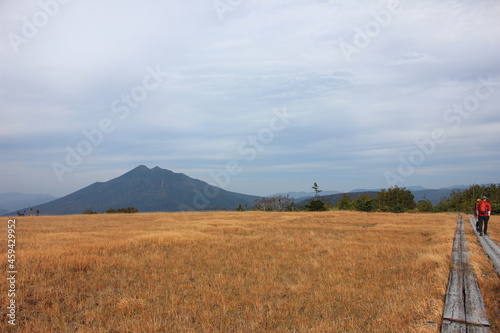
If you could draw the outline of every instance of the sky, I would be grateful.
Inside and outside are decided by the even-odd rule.
[[[115,0],[28,0],[0,1],[0,191],[64,196],[98,181],[108,181],[140,165],[169,169],[235,192],[258,195],[292,191],[310,191],[315,181],[322,190],[348,190],[419,186],[438,188],[462,184],[500,183],[500,2],[492,0],[419,1],[255,0],[167,0],[163,1]]]

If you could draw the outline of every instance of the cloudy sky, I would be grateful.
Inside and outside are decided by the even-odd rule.
[[[260,195],[289,191],[310,191],[314,181],[324,190],[348,191],[359,188],[386,188],[393,185],[437,188],[460,184],[500,182],[500,2],[492,0],[448,1],[226,0],[147,1],[117,0],[29,0],[0,2],[0,192],[48,193],[60,197],[96,182],[110,180],[141,164],[180,172],[232,191]]]

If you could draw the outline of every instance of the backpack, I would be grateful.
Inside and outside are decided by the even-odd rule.
[[[487,212],[487,206],[485,201],[481,201],[479,204],[478,209],[479,213],[482,214],[486,214]]]

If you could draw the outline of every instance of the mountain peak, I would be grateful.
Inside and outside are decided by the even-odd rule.
[[[146,166],[144,165],[140,165],[138,166],[124,174],[125,175],[130,176],[128,175],[133,175],[142,174],[151,170]]]
[[[88,210],[99,212],[104,212],[109,209],[115,209],[132,206],[143,212],[167,211],[206,210],[225,209],[235,209],[240,205],[252,206],[259,197],[226,191],[221,188],[217,188],[200,180],[191,178],[186,175],[157,167],[150,169],[144,165],[140,165],[124,174],[106,182],[95,183],[64,197],[32,208],[39,209],[44,214],[80,214]]]

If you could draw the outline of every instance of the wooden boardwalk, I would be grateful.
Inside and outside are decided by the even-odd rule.
[[[483,300],[474,274],[468,263],[468,253],[465,236],[463,217],[461,215],[458,219],[457,228],[454,240],[451,262],[451,268],[447,290],[441,332],[446,333],[456,332],[465,333],[471,332],[476,333],[491,332],[490,325],[485,313]]]
[[[475,228],[475,220],[473,216],[469,216],[469,220],[473,230],[478,238],[481,245],[493,264],[498,274],[500,275],[500,247],[488,236],[479,236],[479,234]]]

